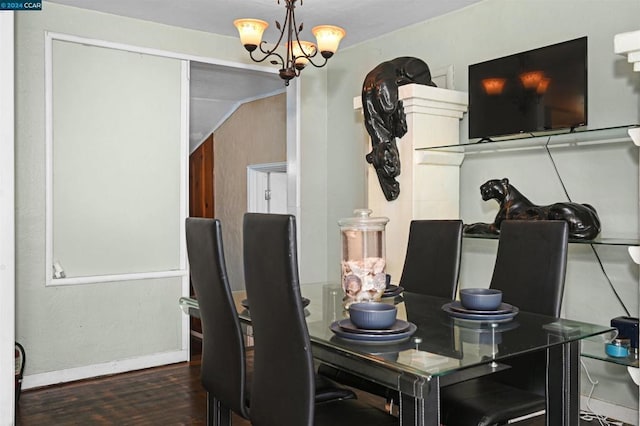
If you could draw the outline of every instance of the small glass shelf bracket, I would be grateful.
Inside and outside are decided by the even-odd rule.
[[[636,246],[631,246],[627,248],[630,256],[634,262],[635,263],[640,265],[640,247]]]
[[[640,127],[635,127],[637,128],[632,128],[628,129],[628,133],[632,140],[636,146],[640,146]]]

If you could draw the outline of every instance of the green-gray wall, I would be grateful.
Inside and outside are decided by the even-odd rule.
[[[122,361],[152,358],[159,362],[180,350],[183,338],[180,327],[183,316],[176,303],[181,293],[180,279],[165,279],[55,287],[45,287],[45,73],[44,36],[47,31],[225,61],[254,65],[236,38],[195,31],[45,2],[41,12],[16,14],[16,267],[16,339],[25,345],[29,355],[24,384],[49,384],[51,380],[64,380],[71,375],[90,375],[92,371],[105,371]],[[311,71],[304,85],[292,84],[287,96],[287,115],[300,111],[300,119],[288,123],[287,138],[292,137],[298,141],[287,148],[287,155],[294,154],[288,161],[290,170],[304,170],[304,176],[297,174],[299,199],[297,213],[300,232],[301,279],[305,282],[326,281],[326,188],[326,125],[326,69]],[[93,368],[100,363],[103,370]]]
[[[25,373],[27,385],[30,377],[39,376],[35,383],[47,382],[47,374],[54,374],[55,381],[62,378],[54,373],[71,369],[76,374],[90,374],[91,366],[154,356],[160,361],[168,354],[176,354],[181,348],[183,339],[181,326],[183,315],[176,304],[182,292],[180,278],[161,279],[55,287],[45,287],[45,59],[44,53],[45,31],[54,32],[241,63],[250,62],[236,39],[48,3],[44,3],[42,12],[16,14],[16,260],[16,339],[25,346],[29,359]],[[125,213],[127,206],[120,206]]]

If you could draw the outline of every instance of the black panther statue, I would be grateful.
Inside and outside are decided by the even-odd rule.
[[[434,86],[428,65],[422,60],[412,57],[399,57],[392,60],[381,63],[368,73],[364,81],[362,91],[362,103],[364,112],[365,126],[371,138],[372,150],[366,157],[367,162],[373,165],[376,170],[378,178],[384,194],[388,201],[395,200],[400,192],[399,183],[394,179],[400,174],[401,168],[398,149],[395,138],[401,138],[407,131],[407,124],[402,101],[398,97],[398,86],[413,83]]]
[[[478,223],[464,225],[464,232],[470,234],[478,234],[485,233],[498,234],[502,221],[507,220],[564,220],[568,222],[569,228],[569,238],[593,240],[600,232],[601,226],[597,212],[591,205],[571,202],[560,202],[544,206],[535,205],[516,189],[507,178],[489,180],[480,187],[481,194],[484,201],[494,199],[499,202],[500,208],[492,224]]]

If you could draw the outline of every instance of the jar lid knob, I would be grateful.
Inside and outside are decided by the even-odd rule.
[[[364,218],[368,217],[371,215],[372,211],[371,209],[355,209],[354,211],[354,215],[359,217]]]

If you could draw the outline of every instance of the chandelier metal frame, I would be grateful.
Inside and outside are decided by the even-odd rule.
[[[346,34],[342,28],[326,25],[314,27],[312,31],[318,41],[318,46],[321,46],[321,31],[333,31],[332,36],[338,39],[333,50],[326,49],[320,51],[323,61],[318,63],[318,48],[315,44],[299,39],[304,27],[303,23],[297,24],[295,16],[296,0],[284,0],[286,11],[283,26],[279,21],[275,21],[276,27],[280,32],[280,36],[271,50],[266,48],[267,41],[261,40],[261,33],[268,25],[265,21],[251,20],[264,25],[259,34],[260,43],[256,44],[248,42],[242,42],[253,61],[259,63],[271,58],[270,63],[280,66],[279,75],[288,86],[290,80],[299,76],[301,72],[309,63],[315,67],[320,68],[325,66],[334,53],[340,40]],[[240,19],[233,22],[238,28],[242,39],[243,35],[240,26],[242,22],[250,20]],[[281,46],[286,49],[283,55],[278,51]],[[257,49],[262,53],[262,58],[256,55]],[[304,0],[299,0],[301,6]],[[276,1],[280,5],[280,0]],[[286,41],[282,43],[286,36]]]

